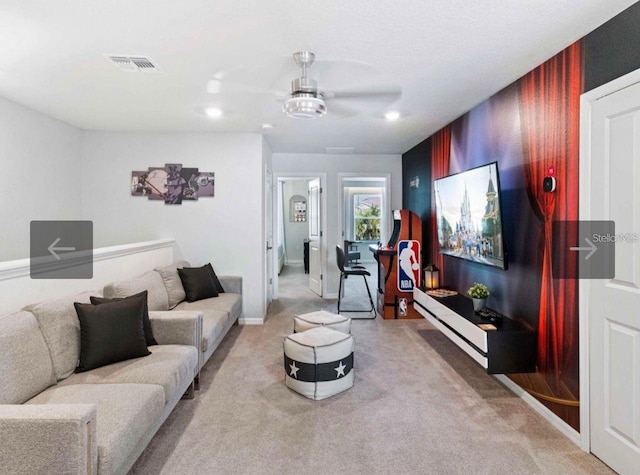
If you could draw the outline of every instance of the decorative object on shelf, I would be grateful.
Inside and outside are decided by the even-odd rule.
[[[306,200],[303,196],[299,195],[295,195],[290,198],[289,203],[289,218],[290,222],[306,222],[307,204]]]
[[[484,308],[486,304],[486,299],[490,294],[489,290],[485,284],[474,282],[474,284],[470,287],[468,291],[468,295],[472,298],[474,311],[478,312]]]
[[[147,171],[132,171],[131,184],[131,196],[146,196],[150,200],[163,201],[167,204],[182,204],[182,201],[195,201],[202,197],[214,197],[214,184],[215,172],[199,172],[199,168],[186,168],[176,162],[160,167],[149,167]]]
[[[439,277],[439,269],[433,264],[428,264],[424,269],[424,279],[425,285],[427,290],[434,290],[440,288]]]
[[[458,295],[458,292],[452,290],[442,289],[435,289],[433,290],[427,290],[426,293],[427,294],[434,297],[441,297],[439,298],[450,297],[456,295]]]

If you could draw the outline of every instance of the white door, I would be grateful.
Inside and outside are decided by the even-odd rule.
[[[273,261],[274,257],[273,246],[274,241],[273,236],[273,180],[271,170],[267,169],[265,171],[265,210],[266,244],[266,304],[267,308],[273,299],[274,289],[273,290],[274,268]]]
[[[590,192],[588,220],[614,220],[616,236],[627,236],[627,242],[615,241],[615,279],[589,280],[587,285],[590,290],[586,298],[588,303],[590,386],[590,417],[591,451],[620,474],[638,474],[640,470],[640,242],[634,242],[640,235],[640,83],[604,97],[592,103],[590,151],[591,160],[589,188]]]
[[[322,282],[321,255],[322,257],[321,242],[322,233],[321,224],[321,195],[322,191],[319,177],[309,181],[308,190],[308,208],[309,230],[309,288],[318,295],[322,297]]]

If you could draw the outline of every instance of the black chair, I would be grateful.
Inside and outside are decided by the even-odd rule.
[[[338,315],[341,311],[340,307],[343,289],[343,279],[345,279],[349,276],[363,276],[371,306],[371,308],[366,310],[362,309],[348,310],[342,309],[343,312],[364,312],[369,313],[374,311],[373,317],[361,317],[364,318],[376,319],[375,311],[375,307],[368,284],[366,277],[372,275],[367,271],[365,266],[358,265],[347,267],[345,267],[345,263],[346,259],[344,251],[340,246],[336,246],[336,250],[337,264],[341,272],[337,308]]]
[[[358,260],[361,259],[361,255],[355,242],[354,241],[344,240],[344,247],[346,258],[346,265],[351,266],[354,264],[359,264]]]

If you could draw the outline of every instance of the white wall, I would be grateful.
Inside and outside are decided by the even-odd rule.
[[[30,279],[30,259],[23,259],[5,262],[0,262],[0,315],[18,310],[29,304],[51,299],[55,299],[85,291],[95,291],[95,295],[101,295],[104,286],[112,281],[132,278],[140,273],[140,269],[152,269],[158,266],[170,265],[174,261],[175,243],[171,240],[159,240],[148,242],[94,249],[93,277],[89,279]]]
[[[327,209],[327,247],[324,251],[327,265],[325,280],[327,280],[327,292],[326,297],[337,297],[339,278],[339,272],[336,264],[335,245],[343,245],[337,207],[342,206],[342,201],[338,173],[357,173],[366,176],[371,173],[391,173],[391,209],[398,209],[402,208],[402,159],[400,154],[362,155],[364,154],[344,155],[320,154],[293,154],[273,153],[273,168],[274,172],[283,175],[295,176],[296,172],[301,173],[327,173],[327,182],[325,186]]]
[[[80,153],[81,131],[73,127],[10,101],[0,98],[0,167],[3,179],[0,187],[0,262],[29,257],[29,240],[30,220],[68,220],[81,219],[81,158]]]
[[[288,180],[284,182],[283,193],[284,217],[284,228],[286,251],[286,258],[287,262],[302,263],[304,251],[304,239],[307,239],[309,234],[309,221],[299,222],[290,221],[291,214],[290,203],[291,198],[295,195],[302,196],[307,202],[308,186],[308,180]]]
[[[261,319],[264,313],[264,279],[260,269],[264,268],[263,168],[269,159],[260,134],[168,133],[119,133],[86,131],[82,143],[82,216],[94,222],[94,243],[96,247],[166,238],[175,239],[177,246],[176,259],[183,258],[198,266],[211,261],[217,273],[243,276],[244,318]],[[132,170],[144,170],[151,166],[164,166],[165,163],[179,163],[205,171],[215,172],[215,197],[176,205],[130,196],[129,184]]]

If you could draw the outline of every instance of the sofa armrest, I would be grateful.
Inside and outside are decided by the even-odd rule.
[[[172,344],[193,346],[200,350],[201,346],[202,332],[202,322],[203,316],[202,312],[194,311],[174,311],[150,311],[149,315],[154,337],[159,344]]]
[[[236,276],[222,275],[224,276],[218,276],[219,281],[226,292],[233,293],[242,294],[242,277]]]
[[[52,404],[34,405],[0,405],[0,472],[10,474],[41,473],[97,474],[96,406],[91,404],[56,405]]]

